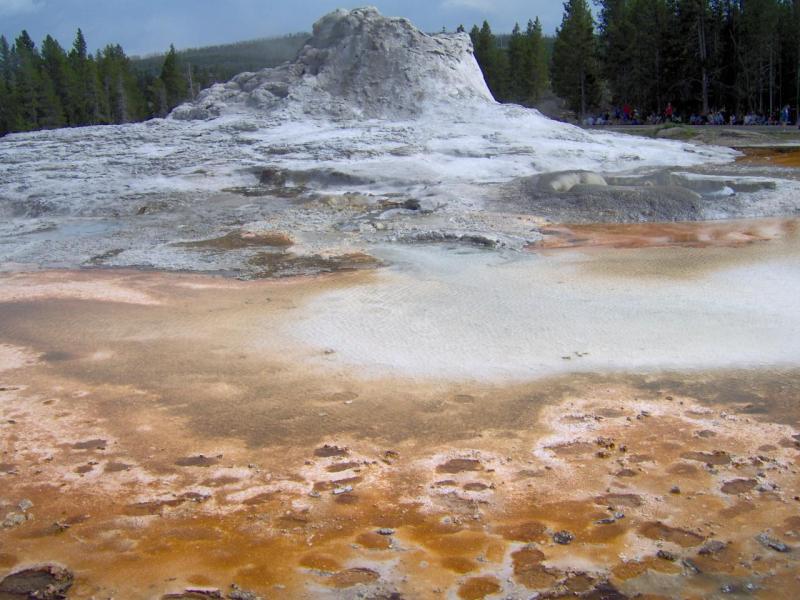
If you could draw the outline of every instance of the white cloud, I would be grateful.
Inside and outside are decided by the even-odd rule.
[[[32,12],[38,9],[42,4],[41,0],[0,0],[0,15],[5,16],[9,16]]]
[[[491,12],[496,12],[497,8],[497,3],[493,0],[443,0],[442,6],[449,9],[452,8],[458,9],[463,8],[480,11]]]

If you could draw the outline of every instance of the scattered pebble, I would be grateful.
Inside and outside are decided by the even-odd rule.
[[[765,547],[773,550],[780,553],[787,553],[791,551],[791,548],[789,546],[765,533],[762,533],[756,536],[756,540]]]
[[[712,540],[704,545],[698,552],[700,555],[707,556],[713,555],[718,553],[725,549],[727,546],[726,544],[717,540]]]
[[[571,532],[564,530],[557,532],[553,534],[552,538],[555,543],[562,545],[569,545],[574,541],[575,537]]]

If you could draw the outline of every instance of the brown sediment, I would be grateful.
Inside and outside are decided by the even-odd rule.
[[[354,253],[332,256],[310,255],[298,255],[286,252],[279,253],[271,252],[261,252],[247,262],[258,270],[254,277],[270,279],[300,275],[313,275],[374,269],[382,265],[378,259],[364,253]]]
[[[474,577],[467,580],[459,587],[458,596],[463,600],[480,600],[496,593],[500,592],[502,588],[497,578],[488,576],[482,577]]]
[[[355,589],[379,597],[435,598],[444,595],[530,597],[534,591],[584,593],[607,581],[629,595],[646,591],[655,576],[679,576],[682,595],[707,596],[709,580],[687,571],[680,561],[691,560],[708,576],[750,578],[763,590],[779,592],[798,573],[798,553],[777,556],[754,540],[765,529],[796,547],[798,474],[798,370],[636,375],[574,375],[513,385],[360,378],[357,373],[310,368],[309,351],[277,336],[277,325],[317,290],[368,282],[369,272],[327,279],[245,283],[200,277],[103,272],[91,274],[95,298],[25,296],[0,303],[0,343],[27,358],[0,376],[0,455],[13,469],[1,474],[0,516],[19,511],[23,498],[32,501],[31,518],[0,530],[0,577],[22,565],[40,562],[64,563],[77,575],[70,598],[108,597],[151,598],[200,585],[227,589],[232,582],[270,598],[335,597]],[[147,297],[148,304],[104,300],[103,281],[116,290],[116,298]],[[47,352],[68,352],[70,361],[34,362]],[[759,483],[742,493],[729,494],[724,487],[738,481]],[[86,278],[86,274],[61,274],[69,291]],[[38,274],[14,280],[18,288],[40,283]],[[567,546],[555,542],[553,534],[564,530],[574,537]],[[712,555],[700,552],[713,539],[726,544]],[[55,290],[56,276],[41,275]]]
[[[646,537],[655,540],[672,542],[680,546],[685,547],[696,546],[703,542],[705,538],[702,535],[683,529],[671,527],[659,521],[660,522],[649,522],[644,524],[640,527],[639,532]]]
[[[765,165],[793,168],[800,168],[800,149],[796,146],[774,147],[750,147],[740,149],[743,154],[737,161],[744,164]]]
[[[251,248],[264,247],[287,248],[294,244],[293,240],[283,233],[275,232],[258,232],[234,231],[220,237],[211,239],[188,242],[181,242],[174,245],[188,248],[222,250],[233,250]]]
[[[772,241],[795,235],[797,231],[797,220],[764,219],[759,221],[747,220],[736,220],[721,222],[636,223],[632,224],[570,224],[549,226],[540,230],[544,239],[529,245],[528,250],[550,250],[586,247],[601,247],[621,249],[675,247],[695,248],[728,247],[740,247],[762,242]]]
[[[724,482],[721,488],[721,491],[726,494],[741,494],[749,492],[756,488],[758,485],[758,481],[754,479],[737,479]]]

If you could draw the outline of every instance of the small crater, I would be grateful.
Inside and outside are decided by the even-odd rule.
[[[316,571],[328,573],[333,573],[338,572],[341,568],[340,563],[334,558],[328,555],[316,553],[311,553],[302,557],[299,564],[302,567]]]
[[[73,444],[73,449],[80,450],[106,450],[107,446],[107,441],[102,439],[95,439],[86,441]]]
[[[644,523],[639,529],[639,533],[652,540],[672,542],[682,547],[687,547],[696,546],[703,542],[705,538],[700,535],[690,531],[678,528],[673,528],[659,521]]]
[[[678,463],[666,469],[668,473],[676,475],[684,475],[689,476],[694,475],[698,473],[698,469],[693,465],[686,463]]]
[[[633,508],[641,507],[643,503],[641,496],[634,494],[623,494],[611,493],[595,498],[595,504],[615,507],[622,506]]]
[[[735,479],[724,483],[721,488],[721,491],[726,494],[732,495],[746,493],[757,487],[759,481],[752,479]]]
[[[568,457],[573,456],[579,456],[587,454],[594,453],[596,449],[595,445],[587,442],[572,442],[553,446],[546,448],[558,456]]]
[[[392,544],[391,537],[382,535],[375,532],[365,532],[356,537],[356,543],[366,548],[374,550],[386,550],[390,548]]]
[[[688,460],[696,461],[717,466],[729,465],[732,462],[729,454],[723,451],[715,451],[710,453],[706,452],[687,452],[682,454],[681,457]]]
[[[132,468],[132,466],[124,463],[118,462],[110,462],[105,465],[104,470],[105,473],[116,473],[128,471]]]
[[[464,485],[463,488],[465,491],[472,492],[481,492],[491,488],[490,486],[480,482],[471,482]]]
[[[482,471],[483,467],[479,460],[471,459],[458,458],[456,459],[452,459],[440,465],[436,469],[438,473],[442,473],[455,474],[465,472],[473,472]]]
[[[345,457],[349,455],[349,449],[345,447],[341,447],[327,444],[319,448],[314,451],[314,456],[324,458],[333,457]]]
[[[362,568],[353,568],[341,571],[332,576],[329,583],[337,588],[347,588],[359,585],[369,585],[379,580],[380,576],[377,572],[371,569],[360,567]]]
[[[355,462],[347,462],[345,463],[339,463],[328,466],[326,470],[331,473],[337,473],[361,467],[361,463]]]
[[[175,461],[175,465],[182,467],[198,467],[207,468],[219,463],[219,457],[209,457],[202,455],[197,455],[195,456],[184,457]]]

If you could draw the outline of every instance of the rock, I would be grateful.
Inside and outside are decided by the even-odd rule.
[[[509,186],[507,199],[517,201],[526,211],[559,222],[584,223],[606,222],[613,223],[631,223],[684,220],[693,221],[706,218],[706,211],[711,202],[690,189],[678,186],[637,186],[633,185],[607,186],[581,184],[568,185],[561,191],[544,191],[540,183],[547,175],[522,178]]]
[[[585,598],[589,600],[628,600],[628,596],[622,593],[609,582],[605,581],[600,583],[599,583],[592,589],[587,592],[580,595],[581,598]]]
[[[787,553],[791,552],[791,547],[765,533],[762,533],[755,537],[757,541],[765,547],[780,553]]]
[[[575,537],[571,532],[564,530],[557,532],[553,534],[552,538],[555,543],[562,545],[569,545],[574,541]]]
[[[9,529],[21,525],[27,521],[29,517],[27,514],[19,512],[12,512],[7,514],[2,522],[2,528]]]
[[[698,574],[702,573],[701,569],[697,565],[695,562],[690,559],[686,558],[682,559],[681,563],[687,570],[693,574]]]
[[[48,564],[42,566],[25,569],[9,574],[0,583],[0,598],[11,600],[21,600],[33,598],[39,600],[57,600],[66,598],[66,594],[72,586],[74,581],[74,575],[67,569],[57,565]]]
[[[353,487],[349,485],[337,488],[332,491],[332,494],[336,496],[345,494],[349,493],[353,491]]]
[[[262,600],[264,599],[253,592],[248,591],[241,588],[235,584],[231,585],[231,590],[228,595],[228,600]]]
[[[213,588],[189,588],[182,592],[166,594],[161,597],[161,600],[223,600],[224,597],[219,589]]]
[[[676,555],[671,552],[664,550],[659,550],[656,555],[659,558],[666,561],[673,562],[677,559]]]
[[[712,540],[707,543],[701,547],[697,554],[704,556],[710,556],[718,553],[724,550],[728,545],[717,540]]]
[[[376,532],[380,535],[385,536],[389,536],[394,535],[395,531],[394,529],[388,528],[381,528]]]
[[[567,192],[579,185],[598,186],[602,187],[607,186],[605,179],[598,174],[586,171],[566,171],[543,175],[538,178],[538,187],[540,191],[558,193]]]
[[[27,511],[34,506],[33,502],[27,499],[24,499],[19,502],[18,506],[19,510],[25,512]]]
[[[676,486],[674,486],[670,489],[670,493],[676,495],[680,495],[681,493],[681,491],[680,487]]]

